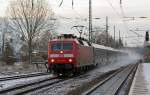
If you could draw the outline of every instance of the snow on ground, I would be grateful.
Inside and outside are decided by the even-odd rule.
[[[1,72],[0,74],[0,78],[8,77],[20,75],[23,75],[25,73],[13,72],[8,72],[4,71],[6,72]],[[37,71],[37,73],[38,73],[38,72]]]
[[[149,90],[150,92],[150,63],[144,63],[143,66],[144,72],[144,76],[147,83],[147,87]]]
[[[42,72],[38,72],[26,73],[13,72],[9,73],[11,72],[1,72],[0,74],[0,78],[10,77],[23,75],[33,74],[44,73]]]
[[[62,82],[55,85],[50,86],[46,88],[42,89],[39,91],[32,93],[28,94],[31,95],[64,95],[68,93],[70,91],[74,89],[83,85],[84,84],[89,82],[102,74],[102,73],[110,71],[118,68],[132,63],[136,63],[135,59],[134,61],[129,59],[125,59],[127,60],[123,61],[107,65],[101,66],[98,67],[100,68],[97,68],[83,75],[82,76],[67,80],[67,81]]]
[[[0,78],[9,77],[12,75],[8,75],[0,74]],[[16,74],[15,73],[15,75],[16,75]]]
[[[45,76],[41,76],[26,78],[19,79],[4,81],[0,82],[0,90],[3,89],[9,88],[15,86],[29,83],[33,83],[35,81],[44,80],[44,79],[53,77],[53,75],[43,75]]]
[[[68,80],[61,83],[55,84],[57,85],[50,86],[47,88],[43,90],[42,88],[40,92],[36,92],[35,95],[63,95],[67,93],[69,91],[81,86],[85,83],[87,83],[92,80],[99,76],[104,72],[107,72],[118,68],[122,66],[124,66],[130,63],[136,63],[135,60],[131,60],[130,58],[124,59],[123,60],[123,56],[121,60],[120,58],[120,62],[110,63],[112,64],[106,65],[101,66],[103,65],[101,65],[97,68],[79,77],[78,77],[71,79]],[[47,75],[45,76],[41,76],[32,78],[28,78],[12,80],[0,82],[0,90],[3,89],[10,87],[12,87],[18,85],[24,84],[31,83],[35,81],[42,80],[49,77],[49,78],[53,76],[51,75]],[[21,73],[14,72],[14,73],[9,75],[8,73],[8,75],[6,74],[7,75],[0,74],[0,77],[3,77],[17,75]],[[33,92],[32,94],[34,94]]]
[[[26,74],[34,72],[46,72],[47,70],[44,64],[38,64],[38,68],[36,64],[28,64],[27,62],[23,62],[17,63],[19,62],[12,64],[14,65],[8,65],[5,63],[0,61],[0,76],[11,75],[22,74]]]

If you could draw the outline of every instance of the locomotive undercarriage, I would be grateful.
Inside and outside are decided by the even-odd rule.
[[[62,75],[65,76],[63,75],[67,76],[65,75],[70,75],[74,72],[74,68],[73,64],[53,64],[50,69],[51,69],[53,74],[60,76]]]
[[[51,72],[55,75],[60,76],[74,76],[79,75],[83,72],[85,72],[95,67],[94,65],[89,65],[80,67],[76,67],[72,64],[52,64],[54,65],[50,66],[52,68],[49,68]]]

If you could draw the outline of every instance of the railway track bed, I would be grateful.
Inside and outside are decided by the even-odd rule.
[[[84,92],[89,89],[89,86],[88,88],[90,81],[92,85],[96,83],[96,82],[94,83],[93,81],[94,79],[98,81],[99,81],[99,78],[103,79],[105,77],[110,75],[118,70],[117,68],[113,69],[112,69],[106,72],[101,72],[101,70],[99,69],[91,71],[83,75],[76,77],[70,79],[59,83],[57,84],[52,85],[54,86],[50,86],[46,88],[42,89],[39,91],[37,91],[26,95],[80,95]],[[125,67],[121,67],[120,69],[124,68]]]
[[[16,75],[3,77],[0,77],[0,82],[3,81],[13,80],[17,79],[26,78],[35,77],[39,76],[50,75],[49,73],[44,73],[40,72],[42,73],[36,73],[26,74]]]
[[[32,91],[39,89],[46,86],[51,85],[55,83],[57,83],[63,81],[60,79],[58,79],[55,77],[51,78],[43,78],[45,79],[39,78],[39,79],[35,81],[25,82],[23,84],[19,84],[14,86],[2,89],[0,89],[0,95],[21,95],[29,92]]]
[[[16,75],[15,76],[3,77],[0,78],[0,91],[11,88],[26,84],[32,83],[36,81],[47,79],[50,79],[52,76],[53,78],[53,76],[47,73],[32,73],[30,74]]]
[[[125,68],[124,68],[121,70],[119,70],[114,73],[113,73],[109,76],[105,78],[97,84],[92,87],[92,88],[82,94],[85,95],[119,95],[121,93],[122,93],[121,95],[127,95],[127,93],[125,91],[129,90],[129,87],[128,88],[127,85],[130,86],[128,85],[130,84],[127,84],[127,81],[130,82],[129,80],[129,76],[131,80],[131,76],[133,78],[137,68],[137,64],[135,65],[130,65]],[[125,88],[126,85],[126,89]]]
[[[90,72],[80,76],[68,79],[57,79],[59,78],[53,79],[49,78],[48,80],[44,79],[42,81],[42,79],[36,82],[31,81],[30,83],[20,84],[21,85],[16,85],[16,87],[11,87],[4,90],[5,89],[1,89],[1,93],[6,93],[6,95],[23,95],[21,94],[30,95],[79,95],[88,90],[89,89],[91,89],[88,86],[94,85],[100,81],[101,81],[106,78],[106,77],[111,75],[111,74],[116,72],[120,69],[115,69],[108,72],[103,73],[101,72]],[[121,69],[125,68],[123,67],[119,68]],[[94,81],[93,83],[93,79],[95,79]],[[92,74],[92,78],[91,76]],[[1,94],[3,95],[5,94]],[[102,80],[99,80],[100,79]],[[84,88],[86,89],[83,89]]]

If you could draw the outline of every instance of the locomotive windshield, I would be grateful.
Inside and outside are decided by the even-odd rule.
[[[53,44],[52,45],[52,51],[63,50],[72,50],[73,46],[72,43],[55,43]]]

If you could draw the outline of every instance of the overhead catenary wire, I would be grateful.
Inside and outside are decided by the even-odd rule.
[[[119,11],[118,13],[117,10],[113,7],[112,3],[108,0],[106,0],[109,4],[111,7],[120,18],[122,18],[120,14],[119,15]],[[74,2],[73,1],[75,0],[72,0],[72,8],[73,10]],[[59,7],[62,5],[63,1],[64,0],[61,0],[60,6]],[[75,12],[79,14],[78,15],[80,14],[77,12]],[[75,10],[74,9],[74,11],[75,11]],[[81,16],[80,15],[80,17],[81,17]],[[72,22],[71,21],[71,23],[72,23]]]
[[[121,13],[121,14],[116,10],[112,3],[108,0],[106,0],[107,2],[117,15],[122,21],[124,23],[124,19],[123,20],[124,14],[123,9]],[[128,32],[128,27],[125,26],[125,24],[124,24],[125,28]]]
[[[75,24],[73,22],[75,21],[72,21],[73,19],[76,20],[81,20],[82,21],[86,19],[84,18],[80,18],[85,16],[83,16],[76,10],[74,9],[76,8],[72,9],[73,8],[67,5],[63,4],[66,8],[67,7],[73,11],[75,17],[72,18],[72,17],[58,16],[59,19],[63,19],[67,20],[68,23]],[[62,6],[63,0],[62,0],[60,4],[61,5],[60,8]],[[77,21],[76,24],[80,22],[78,21]],[[57,6],[56,4],[55,6]],[[72,20],[70,20],[71,18]]]
[[[121,18],[121,14],[116,10],[112,3],[108,0],[106,0],[107,2],[113,10],[118,16],[120,18]]]
[[[119,5],[120,3],[121,14],[116,10],[112,3],[108,0],[106,0],[107,2],[118,16],[122,21],[127,32],[129,31],[128,25],[127,24],[124,19],[125,16],[126,18],[125,13],[123,7],[123,5],[121,4],[123,4],[122,1],[123,0],[120,0],[120,1]],[[134,33],[137,35],[137,33],[133,32]]]
[[[61,3],[60,1],[59,7],[62,6],[63,2],[63,0],[61,0]]]
[[[68,23],[74,24],[74,22],[75,21],[76,21],[75,24],[78,25],[82,25],[84,24],[80,22],[83,21],[87,21],[88,18],[86,18],[84,16],[80,15],[82,14],[78,12],[80,11],[77,11],[74,7],[73,9],[74,6],[74,0],[72,0],[72,7],[69,6],[64,4],[64,0],[61,0],[60,5],[59,7],[61,7],[63,2],[63,6],[68,7],[70,9],[72,9],[72,10],[75,15],[74,16],[76,17],[72,18],[73,17],[66,17],[60,16],[61,19],[66,19]],[[73,19],[74,19],[74,21],[72,21]],[[86,25],[87,27],[89,26],[87,25]],[[85,31],[83,32],[88,32],[86,31]],[[85,18],[83,18],[81,17],[83,17]],[[72,20],[70,20],[71,18]],[[79,20],[80,20],[81,21],[79,21]],[[59,0],[59,1],[60,1],[60,0]],[[77,21],[77,20],[78,20],[78,21]]]
[[[62,0],[61,1],[61,3],[60,1],[59,7],[61,7],[64,1]],[[74,0],[72,0],[72,10],[74,5]]]
[[[124,19],[125,15],[124,9],[123,8],[123,4],[122,0],[119,0],[120,2],[119,1],[121,12],[121,13],[117,11],[119,10],[115,10],[117,9],[113,6],[112,2],[109,1],[111,0],[106,0],[109,5],[110,5],[113,10],[122,21],[127,32],[129,32],[129,28],[127,24]],[[72,1],[72,9],[75,13],[77,15],[76,19],[77,18],[83,17],[79,14],[82,14],[78,12],[80,11],[76,11],[74,7],[73,9],[74,5],[74,0],[69,0]],[[60,4],[61,7],[62,5],[62,3],[66,1],[64,0],[58,0],[61,1]],[[132,32],[137,35],[139,34],[137,32],[136,34],[133,30]],[[72,23],[69,19],[68,21]],[[66,6],[66,5],[65,4],[65,6]],[[70,5],[70,7],[71,7],[71,6]],[[70,17],[70,19],[71,19],[71,18]],[[117,0],[117,1],[118,1],[118,0]]]
[[[120,5],[121,13],[123,18],[122,22],[123,21],[125,27],[127,32],[129,31],[128,25],[127,24],[124,19],[124,17],[126,17],[123,7],[122,2],[122,0],[120,0]]]
[[[129,30],[127,26],[124,21],[123,17],[124,17],[123,13],[121,11],[121,14],[119,13],[113,5],[109,0],[106,0],[107,2],[113,10],[121,20],[122,21],[124,26],[127,32]],[[120,4],[122,4],[122,1],[120,1]]]
[[[126,17],[123,7],[123,3],[122,0],[120,0],[119,4],[120,6],[121,14],[116,10],[112,3],[108,0],[106,0],[111,7],[114,11],[119,17],[119,19],[120,17],[122,21],[125,29],[126,29],[127,32],[129,32],[129,28],[125,20],[124,21],[124,17]],[[140,34],[139,34],[134,31],[130,31],[135,34],[139,37]]]
[[[123,7],[123,5],[122,0],[120,0],[120,6],[121,12],[123,16],[123,21],[125,28],[126,26],[127,32],[129,32],[129,28],[125,20],[124,21],[124,17],[126,17]],[[133,33],[137,35],[138,37],[139,35],[140,34],[134,31],[130,31]],[[134,18],[133,19],[134,21]]]
[[[62,3],[65,7],[69,7],[67,8],[72,9],[73,13],[75,13],[74,17],[75,15],[77,16],[73,18],[71,17],[64,17],[60,16],[65,19],[65,18],[72,19],[77,19],[78,18],[79,20],[79,17],[81,21],[82,20],[84,19],[85,21],[85,18],[81,18],[85,16],[81,15],[82,14],[78,12],[80,11],[77,11],[74,7],[74,0],[72,0],[72,7],[71,7],[67,5],[66,6],[64,2],[66,1],[62,0],[61,1],[59,4],[59,7],[62,7]],[[56,4],[55,6],[57,6]],[[60,1],[61,0],[59,0],[59,1]],[[86,17],[86,19],[87,19],[87,18]]]
[[[124,19],[124,17],[126,17],[123,7],[123,3],[122,0],[118,0],[121,2],[119,2],[121,13],[118,12],[113,5],[109,0],[106,0],[107,2],[113,10],[121,20],[123,23],[124,27],[127,33],[128,31],[129,33],[129,28],[127,24]],[[137,37],[138,35],[137,40],[140,40],[138,38],[140,34],[139,34],[134,31],[130,31],[133,33],[137,35]]]

